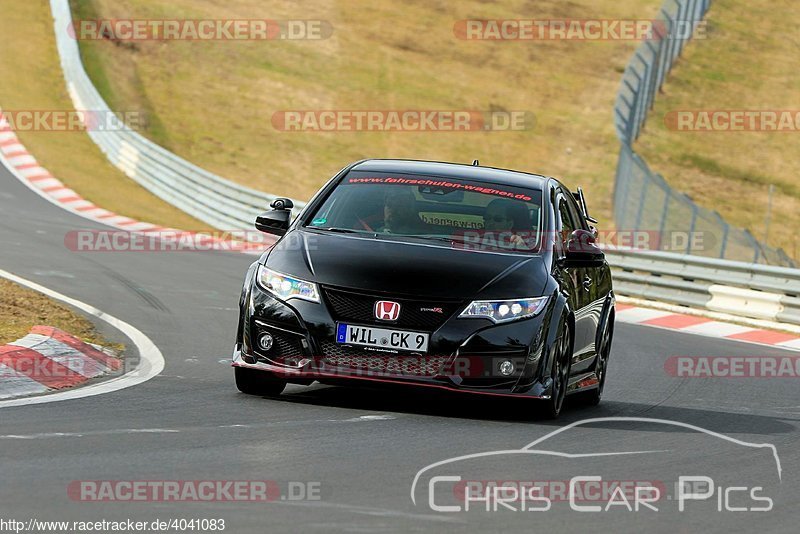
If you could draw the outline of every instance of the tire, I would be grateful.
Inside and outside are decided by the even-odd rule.
[[[570,374],[572,359],[572,338],[571,329],[566,319],[562,319],[562,324],[559,330],[560,334],[556,341],[556,356],[551,371],[552,386],[551,391],[551,398],[543,401],[543,415],[548,419],[557,419],[561,412],[566,394]]]
[[[607,372],[613,338],[613,316],[610,316],[603,333],[597,363],[596,372],[599,380],[598,387],[581,394],[581,401],[588,406],[597,406],[601,401],[605,383],[606,382]]]
[[[279,379],[270,373],[263,371],[242,367],[234,367],[236,385],[239,391],[248,395],[267,396],[277,396],[281,394],[287,385],[286,381]]]

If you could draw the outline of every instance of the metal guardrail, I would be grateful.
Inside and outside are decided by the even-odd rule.
[[[686,254],[775,265],[795,266],[794,261],[781,249],[776,249],[759,242],[749,231],[730,225],[717,212],[699,206],[686,195],[671,188],[662,176],[651,171],[646,162],[633,151],[632,145],[639,136],[659,90],[690,37],[680,33],[690,27],[693,32],[710,7],[711,0],[666,0],[659,14],[661,38],[646,40],[639,46],[623,75],[614,110],[614,117],[617,135],[621,143],[614,190],[614,215],[617,228],[623,230],[644,230],[657,231],[660,235],[679,234],[705,236],[701,246],[691,239],[686,240]]]
[[[606,256],[612,268],[616,292],[624,295],[662,302],[705,309],[739,316],[800,325],[800,270],[686,255],[651,251],[614,249],[606,251]]]
[[[256,216],[267,209],[269,204],[276,196],[245,187],[204,170],[159,146],[124,125],[113,131],[89,130],[89,135],[105,154],[111,162],[129,177],[162,199],[200,220],[219,229],[230,230],[251,229]],[[67,87],[76,109],[111,114],[111,110],[92,83],[83,66],[77,40],[69,34],[68,29],[72,21],[69,0],[50,0],[54,22],[56,42]],[[299,201],[294,201],[297,210],[301,209],[305,204]]]

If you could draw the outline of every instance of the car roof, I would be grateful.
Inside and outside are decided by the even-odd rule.
[[[359,162],[352,167],[352,171],[408,174],[480,181],[503,185],[533,188],[543,190],[549,177],[541,175],[497,168],[454,163],[412,160],[388,159],[372,159]]]

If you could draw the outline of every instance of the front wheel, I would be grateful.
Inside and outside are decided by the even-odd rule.
[[[243,367],[234,367],[236,387],[243,393],[251,395],[264,396],[276,396],[283,392],[287,384],[286,382],[265,371]]]
[[[572,358],[572,341],[571,330],[568,322],[564,318],[560,331],[560,335],[556,341],[555,356],[555,360],[552,366],[551,373],[552,386],[550,399],[543,401],[543,408],[544,416],[549,419],[556,419],[560,414],[566,395],[571,368]]]

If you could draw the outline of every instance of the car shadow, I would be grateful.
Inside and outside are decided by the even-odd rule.
[[[280,396],[265,398],[271,401],[382,412],[388,412],[446,418],[542,425],[556,427],[587,419],[609,417],[640,417],[671,420],[701,426],[720,433],[746,431],[753,434],[793,433],[797,428],[790,423],[798,418],[735,413],[688,407],[681,407],[610,400],[603,400],[599,406],[587,406],[575,397],[568,397],[559,419],[551,420],[545,418],[537,400],[533,400],[440,391],[422,390],[399,386],[389,386],[377,388],[363,387],[315,385],[311,387],[290,388]],[[675,426],[651,430],[661,432],[694,432],[689,429]],[[606,427],[613,423],[599,422],[595,425]]]

